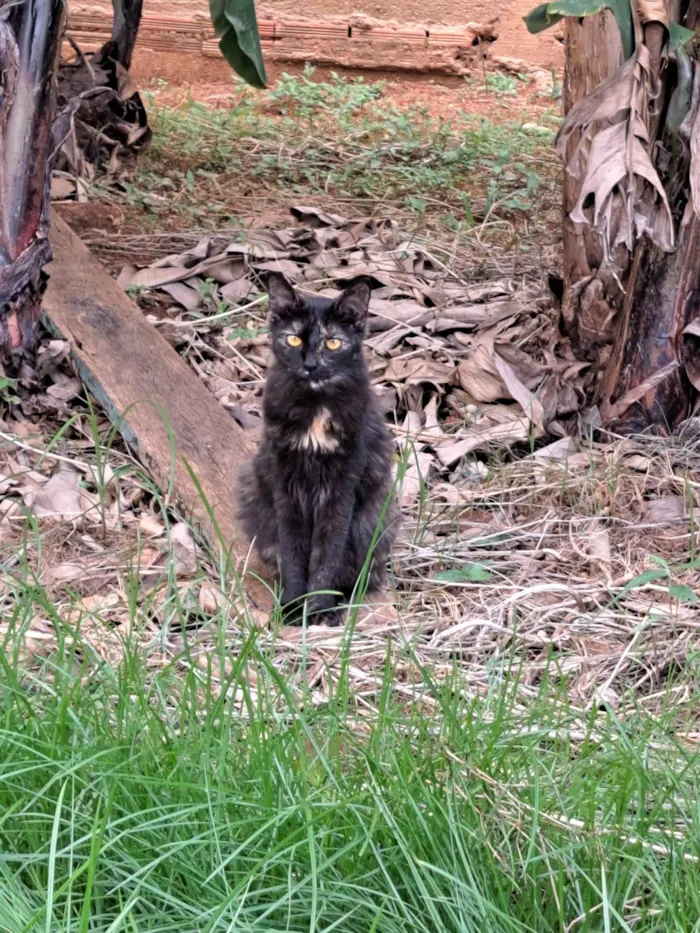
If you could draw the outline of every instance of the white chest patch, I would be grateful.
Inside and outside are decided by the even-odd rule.
[[[339,442],[337,437],[331,431],[331,416],[329,411],[324,408],[318,411],[307,430],[299,435],[297,442],[297,447],[305,450],[324,453],[329,453],[337,449]]]

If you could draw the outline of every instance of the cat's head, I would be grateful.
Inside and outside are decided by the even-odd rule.
[[[367,278],[358,278],[335,299],[306,296],[295,290],[281,274],[273,273],[268,276],[267,283],[270,305],[269,321],[273,352],[277,362],[312,390],[320,390],[335,383],[351,381],[358,371],[362,358],[361,351],[370,298],[370,284]]]

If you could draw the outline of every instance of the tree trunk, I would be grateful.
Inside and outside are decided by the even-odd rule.
[[[48,234],[52,155],[56,149],[53,130],[56,107],[56,73],[64,22],[64,0],[26,0],[18,4],[10,0],[0,0],[0,366],[24,379],[29,379],[36,348],[38,314],[43,286],[42,267],[50,258]]]
[[[616,316],[622,307],[629,263],[625,248],[618,247],[614,256],[614,266],[605,265],[602,246],[599,237],[590,227],[572,222],[568,216],[578,200],[580,181],[564,172],[564,196],[563,265],[564,291],[562,309],[563,326],[578,357],[593,362],[599,375],[610,354]],[[583,97],[618,70],[623,62],[622,47],[617,26],[611,13],[606,10],[598,15],[578,20],[571,18],[566,19],[566,64],[563,91],[563,102],[565,115]],[[580,134],[574,133],[568,146],[567,161],[578,145]]]
[[[681,59],[677,64],[671,59],[663,70],[658,119],[652,129],[652,142],[661,131],[660,146],[654,149],[656,165],[666,189],[677,233],[675,253],[664,253],[642,238],[631,257],[624,247],[617,247],[611,264],[605,265],[598,238],[591,228],[574,225],[567,217],[577,199],[580,181],[566,175],[565,188],[563,324],[578,355],[594,363],[598,379],[593,391],[606,426],[621,433],[635,433],[650,427],[670,431],[690,412],[692,388],[680,362],[682,330],[696,316],[700,302],[700,224],[688,204],[689,151],[668,128],[671,96],[682,77]],[[609,13],[604,16],[587,17],[582,24],[569,20],[565,92],[565,110],[616,70],[622,60],[619,33]],[[684,18],[678,4],[672,3],[671,17],[692,29],[697,19],[695,0]],[[654,57],[660,50],[663,32],[657,24],[651,24],[658,31],[645,33],[645,43]],[[693,62],[687,61],[687,75],[692,76]],[[659,153],[666,158],[667,165],[660,165]]]
[[[700,309],[700,222],[688,202],[690,158],[688,150],[674,151],[674,141],[667,127],[661,138],[661,151],[669,154],[669,168],[660,172],[670,203],[677,233],[677,247],[674,253],[663,253],[644,239],[637,244],[629,278],[626,298],[615,336],[615,351],[609,361],[604,375],[601,414],[612,429],[621,433],[637,433],[650,427],[669,432],[690,414],[693,398],[692,387],[681,364],[682,332]],[[681,69],[668,66],[664,77],[663,102],[668,106],[673,90],[678,86]],[[697,7],[693,2],[685,17],[685,24],[692,30],[697,20]],[[688,60],[689,73],[692,77],[693,63]],[[681,18],[681,10],[675,10],[675,16]]]

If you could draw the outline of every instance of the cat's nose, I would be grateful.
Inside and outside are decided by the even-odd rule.
[[[318,359],[315,355],[310,355],[306,357],[304,362],[306,370],[310,372],[314,371],[318,366]]]

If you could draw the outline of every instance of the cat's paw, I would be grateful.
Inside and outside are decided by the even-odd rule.
[[[281,599],[281,608],[282,620],[284,625],[299,625],[303,624],[304,602],[303,596],[292,600],[287,600]]]
[[[280,605],[284,607],[302,606],[308,589],[303,583],[296,583],[292,582],[283,586],[280,595]]]
[[[282,595],[281,601],[283,621],[285,625],[302,625],[306,615],[306,624],[311,625],[321,625],[336,626],[342,623],[342,614],[336,610],[337,599],[335,595],[327,593],[319,593],[309,596],[301,595],[293,599],[287,597],[286,589]]]
[[[339,625],[341,620],[341,615],[336,611],[337,599],[335,595],[326,593],[312,594],[307,601],[307,620],[309,624],[323,624],[331,626]]]

